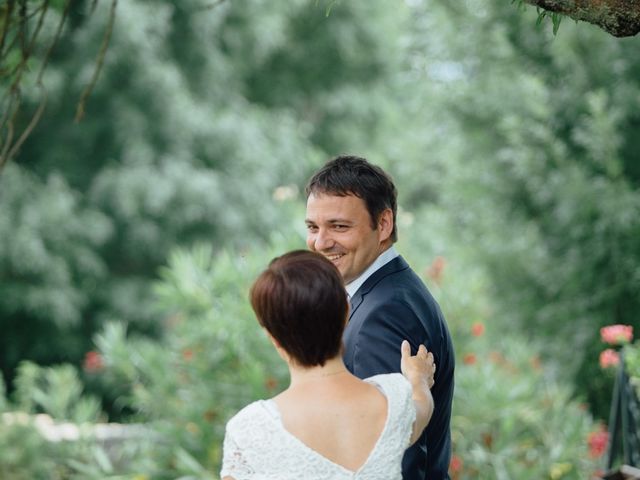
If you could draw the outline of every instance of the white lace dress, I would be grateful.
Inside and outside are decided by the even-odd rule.
[[[357,471],[352,471],[329,460],[303,443],[284,428],[274,400],[259,400],[245,407],[228,422],[224,439],[221,477],[230,476],[238,480],[330,480],[356,479],[361,480],[401,480],[401,461],[405,450],[409,445],[412,427],[416,416],[410,384],[400,373],[373,376],[365,381],[375,385],[386,396],[388,408],[386,423],[381,434],[366,461]]]

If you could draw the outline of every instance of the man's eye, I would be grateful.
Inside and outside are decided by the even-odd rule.
[[[334,229],[339,231],[343,231],[347,229],[348,227],[349,226],[345,225],[336,224],[335,226],[334,224]]]
[[[317,231],[317,227],[313,225],[307,225],[307,229],[309,232],[313,232]]]

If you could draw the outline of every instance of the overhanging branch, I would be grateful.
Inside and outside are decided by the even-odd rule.
[[[527,3],[541,8],[548,11],[562,14],[574,19],[587,22],[596,25],[615,37],[622,37],[633,36],[640,32],[640,0],[523,0]]]

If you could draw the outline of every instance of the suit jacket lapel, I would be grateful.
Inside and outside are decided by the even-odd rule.
[[[351,306],[349,321],[355,312],[363,301],[365,296],[384,278],[389,275],[398,271],[403,270],[410,267],[407,263],[401,256],[397,256],[372,274],[357,291],[351,298],[350,302]]]

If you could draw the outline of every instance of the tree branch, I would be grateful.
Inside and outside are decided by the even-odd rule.
[[[62,34],[63,27],[66,21],[71,5],[71,0],[69,0],[66,5],[61,18],[58,24],[57,30],[51,43],[46,53],[44,58],[37,78],[37,82],[40,83],[42,82],[42,78],[44,71],[53,51],[59,40]]]
[[[574,19],[584,21],[596,25],[615,37],[622,37],[633,36],[640,32],[640,0],[523,0],[527,3],[541,8],[545,10],[562,14]]]
[[[10,77],[15,75],[1,101],[4,106],[2,115],[0,119],[0,133],[6,132],[5,138],[0,138],[0,170],[17,152],[37,125],[43,114],[47,101],[47,93],[43,83],[43,74],[47,63],[61,35],[64,24],[72,1],[67,2],[56,32],[42,61],[36,82],[42,93],[42,97],[38,107],[18,139],[14,141],[16,130],[15,124],[22,104],[20,88],[23,73],[27,67],[27,63],[34,51],[37,38],[41,31],[51,0],[43,0],[42,4],[31,12],[25,11],[23,2],[18,13],[19,18],[12,20],[19,23],[18,32],[0,57],[1,59],[14,48],[18,48],[16,41],[20,41],[21,59],[11,72],[5,72]],[[36,15],[39,15],[37,25],[28,39],[25,22]],[[11,19],[5,16],[2,34],[2,44],[6,41],[8,31],[11,27]],[[5,15],[10,15],[9,10],[5,10]]]
[[[4,163],[15,155],[21,146],[39,122],[45,109],[47,101],[47,95],[46,90],[43,85],[39,85],[43,94],[40,103],[29,124],[22,133],[20,137],[13,145],[6,156],[6,158],[0,158],[0,170]]]
[[[75,122],[79,122],[84,116],[85,105],[88,98],[96,84],[103,65],[115,21],[116,8],[118,0],[112,0],[109,20],[98,56],[95,69],[90,83],[85,87],[77,106],[75,118]]]
[[[15,0],[11,0],[3,7],[4,13],[4,20],[3,25],[2,32],[0,36],[0,58],[4,57],[3,51],[6,38],[10,28],[13,9],[15,4]]]
[[[192,12],[197,12],[207,10],[211,10],[219,6],[227,0],[217,0],[209,4],[205,4],[193,9]]]

